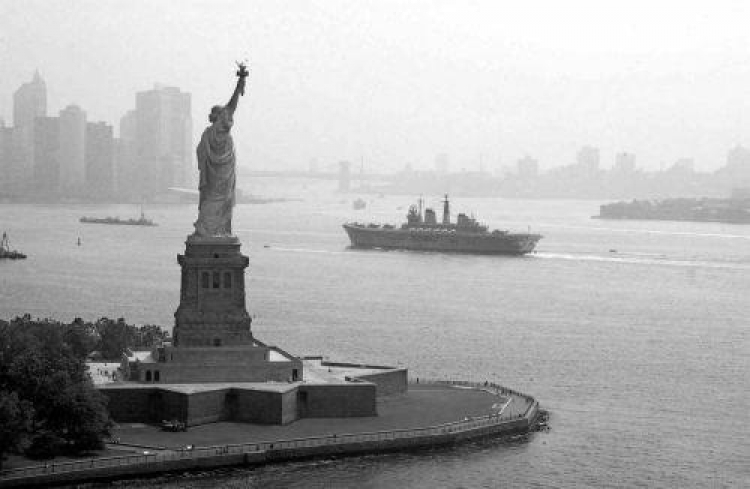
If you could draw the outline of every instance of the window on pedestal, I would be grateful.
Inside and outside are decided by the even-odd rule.
[[[224,288],[231,288],[232,286],[232,276],[231,272],[224,272]]]
[[[213,274],[212,287],[217,290],[220,286],[220,274],[218,271],[214,271]]]
[[[147,370],[145,376],[146,383],[147,382],[151,382],[152,378],[152,374],[150,370]]]
[[[201,277],[201,284],[202,288],[209,288],[209,273],[207,272],[202,272]]]
[[[154,382],[159,382],[160,380],[160,373],[158,370],[154,372]]]

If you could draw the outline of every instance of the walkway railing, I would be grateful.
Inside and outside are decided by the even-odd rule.
[[[115,467],[156,464],[166,462],[221,456],[329,446],[340,446],[359,443],[384,442],[395,440],[425,438],[466,433],[492,427],[498,427],[516,422],[522,419],[530,423],[537,414],[538,404],[534,398],[512,391],[514,396],[508,399],[498,411],[491,414],[423,428],[393,430],[347,434],[337,434],[295,439],[266,441],[161,451],[153,453],[135,454],[121,456],[93,458],[76,461],[51,463],[0,471],[0,481],[4,480]],[[511,390],[491,383],[484,384],[461,381],[430,381],[429,383],[487,389],[498,393],[502,392],[510,394]],[[508,406],[519,397],[523,402],[523,413],[508,413]]]

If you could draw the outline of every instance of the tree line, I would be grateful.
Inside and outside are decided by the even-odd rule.
[[[150,347],[167,337],[166,333],[156,325],[137,326],[129,325],[122,319],[102,318],[94,322],[85,322],[78,318],[68,324],[49,319],[32,319],[28,314],[8,321],[0,320],[0,466],[6,453],[23,453],[33,458],[47,458],[64,453],[78,453],[104,448],[103,440],[110,435],[111,422],[106,406],[106,397],[95,388],[87,369],[86,360],[95,354],[105,360],[119,360],[124,350]]]

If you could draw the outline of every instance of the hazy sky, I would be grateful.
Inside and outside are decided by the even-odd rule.
[[[437,153],[448,153],[452,169],[479,167],[480,156],[488,169],[511,164],[526,154],[538,158],[543,169],[573,162],[578,148],[586,144],[601,147],[603,167],[609,167],[616,151],[636,152],[638,165],[653,170],[683,157],[695,157],[697,169],[712,169],[724,164],[727,150],[738,143],[750,147],[750,2],[717,0],[705,1],[466,1],[226,1],[0,0],[0,117],[12,122],[12,93],[38,69],[47,83],[50,116],[71,102],[84,107],[90,120],[107,120],[118,128],[120,115],[135,105],[135,92],[152,88],[155,83],[178,86],[191,94],[196,135],[202,131],[211,105],[227,102],[234,84],[234,60],[247,58],[251,65],[248,93],[240,102],[233,131],[241,165],[253,168],[305,168],[314,157],[324,169],[343,159],[364,160],[367,169],[394,170],[409,162],[416,168],[432,168]]]

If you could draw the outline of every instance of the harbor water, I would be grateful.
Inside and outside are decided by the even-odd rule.
[[[260,193],[282,190],[302,200],[235,207],[234,227],[250,260],[245,287],[255,336],[297,354],[323,354],[333,360],[407,366],[412,377],[493,381],[534,395],[551,414],[551,431],[517,439],[489,441],[416,453],[344,458],[119,482],[122,487],[419,487],[750,487],[750,226],[709,223],[591,220],[601,202],[547,200],[453,199],[453,211],[472,213],[491,227],[544,234],[536,253],[523,257],[486,256],[351,249],[341,223],[351,220],[397,224],[403,221],[411,200],[407,197],[362,195],[368,204],[360,211],[351,206],[357,195],[336,194],[332,184],[258,182]],[[138,206],[48,205],[0,204],[0,231],[7,231],[15,248],[29,256],[25,261],[0,261],[0,317],[6,319],[25,313],[62,320],[124,317],[130,323],[171,326],[179,297],[180,271],[176,258],[197,214],[195,205],[147,206],[146,213],[158,227],[79,224],[82,215],[138,217]]]

